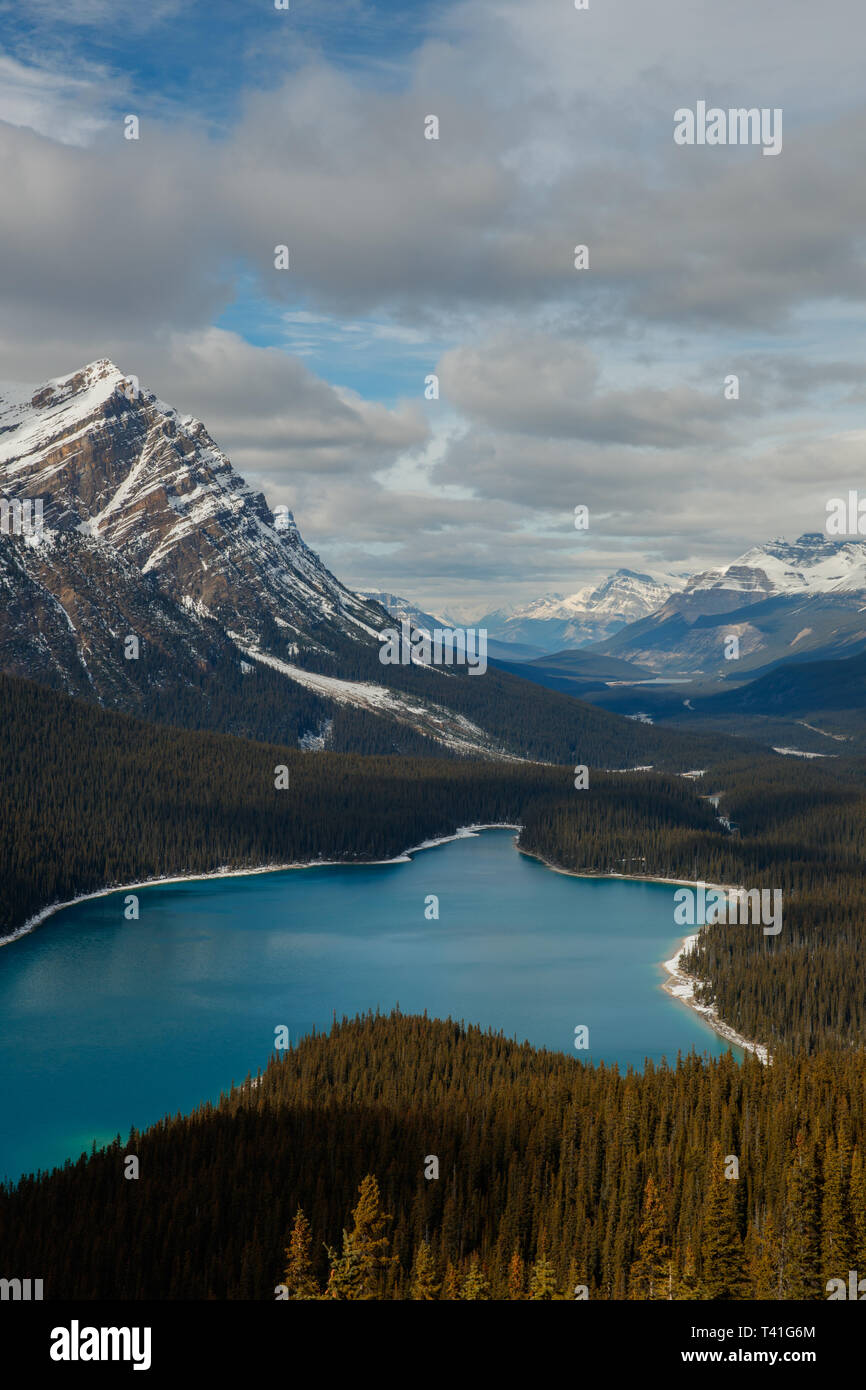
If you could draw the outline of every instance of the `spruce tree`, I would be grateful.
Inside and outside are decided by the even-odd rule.
[[[465,1300],[491,1300],[491,1290],[486,1271],[479,1261],[477,1253],[471,1258],[468,1272],[465,1277],[460,1292],[460,1299]]]
[[[298,1206],[290,1238],[290,1245],[286,1248],[287,1264],[284,1277],[289,1299],[305,1300],[321,1298],[321,1292],[314,1275],[311,1254],[312,1235],[310,1226],[302,1209]]]
[[[524,1262],[518,1250],[514,1250],[508,1268],[508,1300],[513,1301],[519,1301],[525,1299],[525,1269]]]
[[[829,1134],[825,1146],[823,1173],[823,1189],[821,1213],[821,1237],[822,1281],[825,1287],[828,1280],[835,1278],[847,1279],[853,1256],[852,1225],[849,1197],[850,1169],[850,1149],[844,1141],[838,1146]]]
[[[642,1220],[640,1228],[640,1242],[638,1256],[630,1271],[629,1297],[634,1299],[657,1300],[670,1298],[672,1285],[671,1252],[668,1237],[667,1215],[653,1176],[649,1175],[645,1188]]]
[[[529,1299],[533,1301],[552,1300],[557,1297],[557,1289],[555,1269],[547,1254],[547,1245],[546,1234],[542,1231],[537,1257],[531,1268],[529,1279]]]
[[[459,1272],[449,1259],[446,1269],[442,1288],[441,1299],[449,1301],[459,1300],[461,1296],[461,1282]]]
[[[724,1163],[719,1142],[714,1140],[709,1164],[708,1187],[704,1206],[701,1251],[701,1281],[705,1298],[712,1300],[728,1300],[740,1297],[743,1291],[743,1250],[736,1220],[736,1196],[734,1188],[736,1180],[725,1178]]]
[[[750,1297],[756,1299],[780,1299],[780,1291],[782,1256],[781,1242],[776,1221],[771,1211],[764,1215],[760,1229],[750,1231],[748,1243],[748,1272]]]
[[[414,1301],[434,1301],[438,1298],[441,1287],[441,1281],[437,1279],[437,1272],[435,1262],[428,1242],[424,1241],[417,1247],[412,1272],[411,1296]]]
[[[860,1148],[856,1147],[853,1152],[851,1166],[850,1200],[852,1216],[852,1238],[854,1266],[860,1277],[866,1276],[866,1165],[863,1161]]]
[[[813,1149],[800,1131],[795,1141],[786,1173],[785,1188],[783,1266],[782,1288],[785,1299],[816,1299],[823,1296],[823,1287],[821,1283],[818,1182]]]

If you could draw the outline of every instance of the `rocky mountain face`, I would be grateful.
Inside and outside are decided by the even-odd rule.
[[[360,596],[341,584],[304,542],[287,507],[271,511],[263,495],[244,481],[199,421],[172,408],[105,359],[34,389],[0,388],[0,668],[122,711],[190,728],[213,729],[272,742],[366,753],[572,760],[577,743],[613,765],[635,756],[632,727],[495,670],[473,680],[464,666],[382,665],[380,635],[394,620],[374,598]]]
[[[671,574],[651,575],[622,568],[604,579],[600,584],[588,586],[569,596],[552,594],[526,604],[490,613],[480,620],[478,626],[487,628],[491,636],[504,643],[525,643],[550,653],[605,640],[630,623],[637,621],[660,608],[685,582],[685,578]]]
[[[491,743],[483,729],[434,700],[385,690],[388,672],[378,664],[379,633],[389,620],[382,607],[341,585],[303,540],[288,508],[270,510],[263,495],[245,482],[197,419],[177,412],[104,359],[33,390],[0,388],[0,500],[6,499],[0,543],[0,668],[118,709],[236,732],[249,736],[325,744],[336,714],[350,744],[377,751],[420,751],[440,745],[466,752],[486,751]],[[340,679],[353,662],[352,651],[375,681]],[[328,678],[314,674],[320,662],[330,663]]]
[[[366,602],[380,605],[397,624],[407,621],[414,630],[430,633],[436,628],[455,627],[460,626],[446,614],[435,615],[420,609],[410,601],[387,591],[359,591],[359,597]]]
[[[302,540],[290,511],[272,514],[263,496],[241,478],[198,420],[177,412],[104,360],[43,386],[29,396],[0,396],[0,488],[4,495],[42,499],[46,544],[63,548],[72,534],[104,543],[145,578],[153,576],[159,591],[252,644],[268,640],[275,625],[298,642],[326,647],[336,634],[368,642],[381,625],[381,612],[340,584]]]

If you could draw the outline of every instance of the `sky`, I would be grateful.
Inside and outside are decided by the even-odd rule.
[[[244,477],[293,510],[304,538],[346,584],[401,593],[426,609],[471,617],[550,592],[569,594],[615,569],[695,571],[726,563],[769,538],[823,531],[828,500],[866,483],[864,475],[866,179],[865,23],[857,0],[588,0],[460,0],[459,4],[352,0],[157,0],[0,0],[0,379],[36,384],[107,356],[181,411],[198,415]],[[780,110],[783,147],[675,143],[675,111],[707,107]],[[575,506],[589,507],[589,529],[574,528]],[[575,268],[575,246],[588,247],[588,267]],[[288,247],[288,269],[276,268],[276,247]],[[439,139],[424,138],[435,115]]]

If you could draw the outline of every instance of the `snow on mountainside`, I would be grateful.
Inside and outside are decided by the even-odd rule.
[[[752,548],[727,566],[693,575],[681,592],[672,595],[656,612],[623,628],[598,645],[598,650],[671,674],[712,674],[729,679],[780,661],[852,656],[866,645],[863,598],[866,593],[866,541],[829,538],[819,533],[806,533],[793,542],[780,539]],[[735,663],[724,658],[725,643],[736,636],[740,651]]]
[[[527,642],[550,652],[602,640],[626,625],[654,612],[685,584],[685,577],[669,573],[638,573],[621,568],[596,585],[589,585],[569,596],[550,594],[526,604],[492,612],[479,620],[479,626],[487,628],[491,635],[506,643]]]
[[[0,538],[0,669],[124,710],[262,737],[283,738],[290,727],[303,744],[319,728],[331,728],[333,710],[350,705],[367,719],[357,735],[386,750],[417,747],[417,736],[463,752],[501,753],[483,729],[437,702],[386,695],[378,682],[339,678],[354,665],[388,674],[376,661],[386,612],[341,584],[303,540],[287,507],[271,512],[263,495],[245,482],[197,419],[177,412],[105,359],[33,389],[0,386],[0,497],[42,503],[41,525],[25,535],[11,508]],[[325,680],[303,668],[324,659],[334,672]]]
[[[709,590],[723,589],[731,592],[766,597],[779,594],[866,592],[866,542],[855,540],[835,540],[818,533],[806,533],[793,542],[778,538],[762,546],[754,547],[727,566],[695,575],[689,580],[684,592],[689,595]]]
[[[380,624],[379,612],[338,582],[302,540],[290,512],[274,517],[261,493],[249,486],[237,473],[198,420],[178,412],[122,374],[110,361],[102,360],[27,394],[0,388],[0,489],[7,496],[42,498],[47,534],[74,532],[106,541],[145,576],[152,573],[163,591],[192,603],[200,614],[240,627],[249,641],[261,640],[265,629],[276,624],[300,640],[327,647],[329,632],[369,641]]]

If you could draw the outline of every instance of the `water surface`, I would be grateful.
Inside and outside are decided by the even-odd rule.
[[[139,888],[140,919],[125,921],[123,891],[66,908],[33,932],[0,950],[0,1068],[6,1125],[0,1137],[0,1175],[11,1177],[56,1164],[171,1113],[187,1111],[267,1063],[278,1025],[287,1025],[292,1041],[342,1016],[377,1007],[461,1019],[585,1059],[642,1067],[646,1057],[675,1059],[678,1050],[720,1053],[729,1047],[696,1014],[661,991],[659,961],[672,955],[682,936],[673,923],[673,886],[560,875],[514,850],[514,831],[495,830],[417,853],[410,862],[387,865],[323,867]],[[579,1023],[590,1026],[590,1050],[575,1052],[574,1029]],[[424,917],[427,895],[439,896],[439,920]]]

